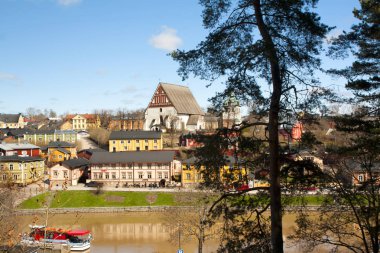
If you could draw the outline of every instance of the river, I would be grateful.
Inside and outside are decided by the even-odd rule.
[[[70,228],[81,228],[90,230],[94,238],[92,242],[90,253],[97,253],[164,253],[177,252],[178,248],[178,241],[176,237],[175,242],[177,243],[169,242],[170,235],[168,230],[163,223],[163,213],[155,212],[129,212],[125,213],[108,214],[104,213],[75,214],[71,213],[65,214],[50,214],[48,220],[48,226],[67,229]],[[33,223],[38,224],[45,224],[45,216],[41,215],[33,216],[20,216],[20,228],[22,232],[28,231],[28,225]],[[181,247],[185,253],[197,253],[197,244],[195,240],[191,240],[186,242],[181,241]],[[294,215],[286,215],[283,222],[284,234],[287,235],[291,233],[294,225]],[[206,241],[203,250],[204,253],[212,252],[216,252],[218,243],[215,239],[214,241]],[[285,252],[301,252],[298,247],[288,248],[287,242]]]

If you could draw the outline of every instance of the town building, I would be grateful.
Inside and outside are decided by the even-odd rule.
[[[41,151],[39,146],[27,143],[6,143],[2,142],[4,143],[0,143],[0,156],[11,156],[15,155],[20,156],[40,156]]]
[[[62,162],[70,159],[77,158],[76,146],[74,144],[66,142],[58,141],[54,141],[56,142],[51,142],[46,146],[41,148],[42,154],[44,158],[46,158],[49,164]]]
[[[11,129],[24,128],[25,126],[24,118],[21,113],[17,114],[0,114],[0,128],[7,128]]]
[[[44,173],[45,167],[44,159],[40,157],[32,157],[10,156],[0,156],[0,179],[2,183],[13,183],[21,185],[26,185],[34,182],[39,180],[43,177]]]
[[[93,114],[70,114],[65,117],[65,122],[67,122],[70,124],[65,124],[61,125],[61,130],[67,129],[67,127],[71,127],[72,130],[76,130],[77,131],[82,130],[86,130],[90,129],[99,128],[101,123],[99,115]]]
[[[172,182],[172,178],[181,166],[179,161],[175,159],[175,151],[152,151],[144,152],[133,151],[129,152],[120,152],[116,153],[102,152],[93,153],[90,159],[91,180],[110,186],[116,186],[120,187],[125,186],[138,186],[143,187],[153,185],[164,185]]]
[[[49,175],[51,186],[66,188],[68,186],[73,186],[77,185],[81,178],[83,182],[85,182],[88,168],[89,166],[89,160],[81,158],[74,159],[66,160],[61,163],[56,164],[49,169]]]
[[[51,142],[54,141],[62,141],[72,143],[76,143],[77,141],[77,134],[78,133],[73,130],[30,130],[24,134],[24,140],[30,143],[32,143],[38,145],[46,145]]]
[[[167,129],[182,130],[193,131],[205,128],[204,119],[204,113],[198,104],[193,95],[188,87],[173,84],[163,83],[159,83],[147,108],[145,112],[145,121],[144,130],[161,130],[165,131]]]
[[[144,117],[142,114],[141,116],[135,117],[122,117],[124,118],[118,117],[112,117],[108,125],[108,129],[111,130],[143,130],[144,128]]]
[[[359,187],[365,185],[380,185],[380,165],[379,163],[375,163],[371,166],[362,166],[358,163],[356,162],[352,162],[350,170],[352,174],[351,173],[352,179],[352,184],[355,186]]]
[[[225,158],[226,162],[225,165],[221,166],[219,170],[220,175],[219,176],[222,184],[227,188],[237,188],[242,185],[247,183],[247,176],[249,173],[248,168],[245,168],[240,159],[236,159],[232,156],[226,156]],[[194,188],[198,186],[203,180],[203,171],[208,169],[202,165],[198,168],[197,165],[197,157],[192,157],[183,161],[182,162],[182,177],[181,175],[182,182],[182,186],[188,188]]]
[[[90,159],[92,155],[96,152],[109,152],[105,150],[100,148],[96,148],[92,149],[91,148],[89,149],[83,149],[77,152],[78,159],[80,156],[80,158],[84,158],[88,160]]]
[[[206,113],[204,117],[205,126],[205,130],[213,132],[215,130],[219,128],[219,117],[214,115],[215,114],[210,113]]]
[[[162,150],[163,146],[162,131],[146,131],[138,130],[136,131],[114,131],[110,134],[109,141],[109,152],[135,151],[141,151]]]

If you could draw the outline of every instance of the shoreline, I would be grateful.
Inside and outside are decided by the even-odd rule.
[[[167,211],[171,209],[192,209],[194,206],[132,206],[128,207],[94,207],[72,208],[49,208],[49,213],[54,214],[79,213],[114,213],[137,212],[163,212]],[[18,215],[25,215],[44,214],[48,211],[46,208],[41,208],[37,209],[16,209],[15,212]],[[318,211],[319,206],[311,205],[311,206],[304,207],[309,211]],[[285,208],[285,212],[290,212],[295,211],[300,208],[295,206],[291,207]]]

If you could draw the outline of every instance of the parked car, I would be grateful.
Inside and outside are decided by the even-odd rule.
[[[86,187],[102,187],[103,185],[103,183],[94,181],[92,181],[90,182],[85,184]]]

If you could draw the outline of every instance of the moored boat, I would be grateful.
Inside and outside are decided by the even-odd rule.
[[[30,226],[31,230],[30,234],[24,234],[20,243],[51,247],[63,245],[67,245],[71,251],[83,251],[89,249],[91,245],[92,236],[89,230],[78,230],[80,229],[72,230],[67,230],[52,228],[48,228],[44,226],[32,225],[34,226]]]

